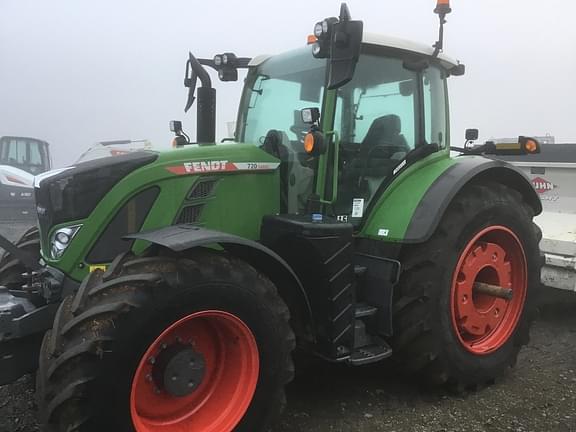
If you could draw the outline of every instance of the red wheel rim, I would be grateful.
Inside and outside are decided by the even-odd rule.
[[[510,229],[503,226],[489,226],[478,233],[467,244],[463,250],[457,263],[452,282],[451,293],[451,313],[452,323],[459,341],[470,352],[477,355],[489,354],[501,348],[510,338],[516,328],[522,313],[527,293],[527,268],[525,254],[520,240]],[[486,294],[479,294],[474,291],[474,282],[481,282],[498,286],[512,290],[512,298],[508,300]]]
[[[245,414],[254,396],[259,374],[259,354],[255,339],[249,328],[237,317],[224,311],[202,311],[187,316],[172,324],[152,343],[140,361],[132,383],[130,401],[132,421],[137,432],[180,432],[184,431],[219,432],[230,432],[236,427]],[[157,377],[157,358],[173,347],[191,349],[203,357],[203,376],[190,394],[178,397],[165,390],[153,377]]]

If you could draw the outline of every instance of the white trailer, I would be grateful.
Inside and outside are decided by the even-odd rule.
[[[542,146],[542,152],[537,155],[530,155],[519,157],[501,157],[521,169],[531,180],[533,186],[540,196],[545,211],[535,219],[543,232],[543,238],[540,246],[545,255],[545,265],[542,270],[542,281],[544,285],[565,290],[576,291],[576,144],[551,144]]]

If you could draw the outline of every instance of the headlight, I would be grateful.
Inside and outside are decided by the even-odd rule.
[[[63,254],[82,225],[77,225],[75,226],[67,227],[58,229],[52,234],[51,239],[51,259],[59,259]]]

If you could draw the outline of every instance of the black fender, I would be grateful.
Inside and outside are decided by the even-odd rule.
[[[142,232],[129,235],[123,238],[143,240],[169,249],[175,252],[182,252],[198,247],[213,245],[218,245],[234,256],[245,261],[264,274],[275,284],[280,295],[287,304],[291,313],[294,330],[298,337],[309,342],[315,342],[315,330],[314,319],[309,299],[299,278],[287,262],[272,250],[257,242],[234,235],[187,224],[181,224],[150,231]]]
[[[406,243],[419,243],[427,241],[435,231],[447,208],[459,191],[468,184],[474,182],[498,182],[518,191],[532,208],[536,216],[542,212],[542,204],[528,177],[522,171],[510,164],[502,161],[479,156],[463,156],[456,158],[456,163],[444,171],[432,184],[419,203],[408,226],[404,241]]]

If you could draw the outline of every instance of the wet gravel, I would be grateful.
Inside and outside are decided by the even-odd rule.
[[[401,375],[388,363],[356,368],[324,364],[312,367],[298,377],[288,388],[289,406],[275,432],[313,431],[374,432],[378,431],[397,432],[490,432],[503,431],[526,432],[576,432],[576,294],[559,292],[551,289],[547,293],[547,302],[533,328],[531,342],[521,353],[516,367],[493,385],[480,391],[462,395],[450,394],[438,389],[423,388],[417,380]],[[25,376],[16,382],[0,388],[0,432],[32,432],[40,430],[37,423],[32,376]],[[0,225],[0,232],[14,239],[24,227]]]
[[[437,389],[424,388],[415,380],[405,376],[399,376],[391,365],[385,364],[359,368],[329,366],[315,369],[297,379],[289,388],[289,407],[278,432],[298,431],[417,432],[490,432],[503,431],[526,432],[576,432],[576,294],[555,292],[551,303],[543,308],[541,316],[534,326],[530,344],[521,351],[517,366],[493,385],[477,392],[461,395],[453,395]]]

